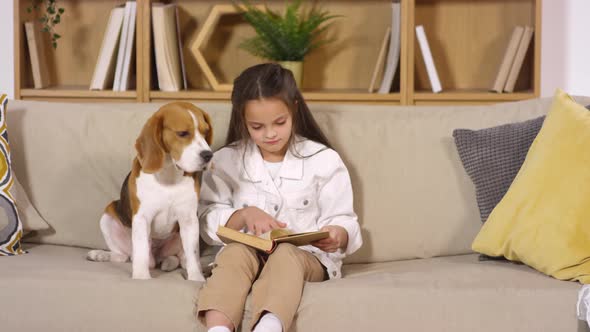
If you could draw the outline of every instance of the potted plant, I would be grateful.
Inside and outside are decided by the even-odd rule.
[[[38,19],[42,26],[41,31],[49,34],[53,48],[57,48],[57,40],[62,37],[54,31],[55,26],[61,22],[61,16],[66,10],[62,7],[57,6],[56,0],[30,0],[30,7],[27,8],[27,12],[32,14],[33,10],[39,12],[43,6],[45,10],[42,16]]]
[[[245,40],[239,46],[253,55],[277,62],[293,72],[298,86],[301,86],[303,63],[305,56],[314,49],[331,41],[327,39],[321,39],[320,36],[331,24],[324,24],[340,15],[331,15],[326,11],[322,11],[313,6],[306,12],[300,10],[302,0],[296,0],[287,4],[284,14],[282,15],[271,10],[265,5],[263,9],[258,6],[253,5],[248,1],[236,1],[236,5],[240,10],[244,18],[256,30],[256,36]]]

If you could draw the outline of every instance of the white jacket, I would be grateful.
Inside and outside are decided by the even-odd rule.
[[[286,154],[277,177],[273,180],[263,162],[262,156],[257,146],[250,140],[244,144],[225,147],[216,152],[212,160],[213,168],[203,174],[198,215],[201,222],[201,234],[206,242],[211,245],[223,245],[215,233],[219,225],[225,225],[232,214],[239,209],[248,206],[256,206],[280,221],[286,223],[288,228],[296,232],[316,231],[327,225],[336,225],[344,227],[348,233],[348,245],[345,251],[339,250],[334,253],[327,253],[310,245],[300,248],[314,254],[327,269],[331,279],[341,277],[342,259],[360,248],[363,243],[357,217],[353,209],[353,195],[349,174],[346,167],[337,153],[321,144],[297,136],[294,144]]]

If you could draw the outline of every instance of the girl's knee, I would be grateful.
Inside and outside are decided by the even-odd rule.
[[[222,252],[218,255],[248,255],[253,254],[253,250],[244,244],[235,242],[225,245],[222,250]]]
[[[239,243],[231,243],[223,247],[217,258],[218,265],[220,261],[227,260],[242,262],[253,261],[258,261],[255,250],[254,250],[247,246],[243,244]]]
[[[274,252],[270,255],[271,259],[274,255],[274,257],[279,257],[282,259],[284,259],[288,257],[298,259],[301,253],[301,249],[300,249],[292,244],[286,243],[282,243],[277,246],[277,247]]]

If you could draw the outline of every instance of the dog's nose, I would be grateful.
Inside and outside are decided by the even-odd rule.
[[[209,162],[212,159],[213,155],[212,151],[208,150],[204,151],[203,150],[200,154],[200,156],[205,162]]]

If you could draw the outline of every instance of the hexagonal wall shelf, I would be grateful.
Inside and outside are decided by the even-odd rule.
[[[205,47],[214,31],[221,16],[228,14],[238,14],[239,10],[233,5],[214,5],[211,11],[194,41],[190,47],[190,49],[195,58],[200,69],[201,69],[212,88],[216,91],[231,91],[233,87],[233,84],[225,83],[221,83],[217,78],[203,55],[203,48]]]

